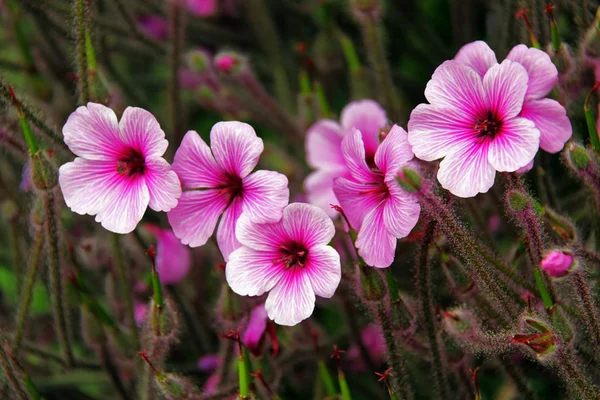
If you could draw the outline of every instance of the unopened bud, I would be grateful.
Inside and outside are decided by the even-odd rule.
[[[41,191],[45,191],[50,190],[58,185],[58,173],[56,168],[44,154],[44,152],[39,152],[31,157],[32,163],[31,167],[32,179],[35,188]]]
[[[18,215],[18,208],[15,202],[11,200],[5,200],[2,204],[1,210],[3,216],[8,220],[14,220]]]
[[[167,399],[194,399],[200,392],[190,380],[182,376],[170,373],[165,373],[158,376],[155,375],[155,380],[161,392],[165,397]]]
[[[386,291],[384,282],[382,277],[380,273],[377,269],[367,266],[359,266],[360,270],[359,277],[363,295],[366,300],[376,302],[381,300],[384,296]]]
[[[575,268],[576,264],[573,257],[570,253],[562,251],[551,251],[542,259],[541,264],[541,269],[547,274],[555,278],[559,278],[567,275]]]
[[[199,49],[195,49],[188,52],[185,57],[185,61],[186,65],[190,70],[194,72],[203,73],[209,70],[211,66],[211,60],[208,54],[204,51]]]
[[[531,207],[537,214],[542,215],[545,211],[543,206],[529,195],[522,191],[513,189],[509,191],[507,196],[509,205],[512,210],[516,212],[521,212]]]
[[[517,334],[513,336],[511,342],[514,344],[521,344],[526,346],[533,351],[538,359],[546,359],[557,351],[557,339],[556,335],[547,323],[543,321],[529,317],[525,317],[523,320],[527,328],[535,330],[535,333]]]
[[[558,214],[552,210],[548,208],[545,209],[544,218],[545,220],[555,233],[562,238],[565,242],[571,242],[575,240],[577,236],[577,232],[575,226],[566,218]]]
[[[575,171],[585,170],[589,167],[591,163],[591,159],[589,153],[584,147],[579,144],[575,143],[571,143],[566,146],[565,152],[567,164]]]
[[[222,52],[217,54],[214,58],[214,66],[218,71],[227,75],[235,75],[240,73],[247,69],[247,63],[245,59],[241,56],[236,53],[230,52]]]
[[[418,173],[411,169],[407,168],[403,168],[402,170],[398,172],[397,176],[397,180],[401,187],[408,192],[414,193],[419,191],[422,187],[422,178]]]

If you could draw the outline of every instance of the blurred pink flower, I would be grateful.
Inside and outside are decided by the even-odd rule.
[[[395,124],[375,153],[373,158],[366,157],[366,148],[360,131],[355,129],[353,133],[345,137],[342,144],[343,155],[352,178],[336,178],[334,185],[334,191],[352,227],[359,232],[355,244],[360,255],[368,265],[380,268],[388,267],[394,260],[397,239],[407,236],[416,224],[420,213],[420,207],[415,196],[403,190],[396,179],[399,169],[413,158],[406,131]]]
[[[216,123],[210,132],[211,148],[206,144],[195,131],[188,131],[175,155],[173,168],[177,173],[185,189],[176,207],[168,213],[168,218],[175,234],[183,243],[195,247],[204,245],[213,232],[222,213],[217,233],[217,242],[226,262],[231,252],[241,246],[235,236],[235,225],[243,210],[252,220],[261,223],[276,221],[281,218],[282,211],[289,199],[288,179],[278,172],[261,170],[251,173],[256,165],[263,150],[263,143],[249,124],[232,121]]]
[[[227,73],[229,73],[232,69],[237,63],[236,59],[229,55],[225,54],[219,56],[215,58],[214,63],[215,67],[220,71]]]
[[[327,245],[336,233],[333,223],[324,211],[315,206],[301,203],[292,203],[285,208],[279,222],[259,224],[252,221],[246,212],[240,217],[236,229],[237,238],[242,243],[242,247],[232,253],[226,267],[226,278],[233,291],[240,295],[257,296],[269,291],[265,306],[268,316],[278,324],[292,326],[311,316],[315,305],[315,295],[327,298],[332,297],[339,284],[341,277],[340,255],[331,247]]]
[[[196,16],[203,17],[209,17],[214,15],[217,11],[217,0],[184,0],[185,6],[190,13]]]
[[[153,39],[159,41],[165,40],[168,35],[168,25],[166,19],[160,16],[156,15],[142,15],[137,18],[138,24],[144,34]]]
[[[493,184],[496,171],[512,172],[529,165],[540,147],[549,152],[559,152],[573,132],[564,107],[554,100],[544,98],[558,81],[558,73],[547,54],[539,50],[521,45],[515,46],[503,62],[498,64],[494,53],[485,42],[477,41],[464,46],[453,60],[447,61],[437,68],[426,88],[425,95],[430,104],[421,104],[412,111],[408,126],[409,140],[417,157],[427,161],[443,158],[438,173],[438,179],[443,187],[460,197],[471,197],[488,191]]]
[[[214,371],[221,365],[222,361],[220,356],[216,354],[210,354],[200,357],[198,363],[198,367],[201,371],[210,373]]]
[[[23,167],[22,174],[22,178],[20,183],[19,188],[21,191],[26,192],[31,190],[34,188],[31,173],[32,175],[31,165],[31,161],[28,157],[28,159],[26,162]]]
[[[191,264],[191,255],[189,247],[185,246],[181,243],[170,229],[162,229],[157,226],[150,224],[146,224],[146,229],[152,233],[156,239],[156,251],[155,264],[160,280],[163,285],[171,284],[175,284],[183,280],[189,271]]]
[[[96,215],[96,220],[107,230],[118,233],[128,233],[134,230],[148,206],[155,211],[168,211],[177,205],[177,200],[181,194],[181,187],[176,174],[162,157],[169,145],[164,133],[155,117],[147,111],[137,107],[129,107],[124,111],[120,123],[112,110],[100,104],[88,103],[87,107],[83,105],[70,115],[63,129],[64,140],[72,152],[79,156],[75,160],[61,166],[59,172],[59,182],[67,205],[78,214]]]
[[[380,327],[374,324],[369,324],[362,330],[360,334],[362,342],[367,350],[372,361],[377,365],[382,364],[385,360],[387,348],[383,334]],[[356,343],[349,347],[347,355],[347,359],[350,365],[357,371],[365,370],[367,366],[361,356],[359,347]]]
[[[541,262],[541,269],[545,271],[549,275],[556,278],[564,276],[568,274],[571,269],[573,265],[574,260],[571,254],[560,251],[552,251],[545,256]]]
[[[333,182],[335,178],[341,177],[350,178],[351,176],[342,152],[342,141],[346,135],[356,129],[362,133],[362,139],[365,144],[365,153],[367,158],[372,160],[378,145],[380,132],[387,124],[388,120],[385,112],[379,104],[371,100],[363,100],[350,103],[342,110],[340,123],[327,119],[319,120],[308,129],[305,142],[307,162],[315,171],[310,174],[303,183],[309,202],[318,206],[325,210],[329,216],[333,217],[337,215],[336,211],[331,208],[330,204],[340,204],[333,190]]]
[[[205,383],[203,388],[204,394],[209,395],[215,392],[219,384],[220,380],[220,379],[219,375],[215,373],[215,374],[209,376]]]
[[[264,334],[266,332],[268,317],[264,304],[260,304],[252,309],[247,326],[246,327],[242,339],[243,344],[254,354],[259,355],[261,351],[260,350],[261,345]]]
[[[149,304],[144,302],[135,302],[134,307],[134,317],[135,321],[138,326],[142,326],[146,320],[148,316],[149,310]]]

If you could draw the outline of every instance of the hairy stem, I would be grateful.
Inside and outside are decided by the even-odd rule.
[[[170,44],[168,56],[169,58],[169,84],[168,88],[169,110],[169,114],[171,125],[171,133],[179,142],[183,135],[182,123],[180,89],[179,71],[181,60],[181,53],[183,45],[184,24],[182,8],[178,2],[171,2],[169,5],[169,32]]]
[[[71,366],[75,363],[69,335],[65,299],[63,295],[63,282],[61,270],[58,231],[58,223],[56,213],[54,196],[51,190],[44,193],[44,204],[46,215],[46,222],[45,226],[47,235],[46,241],[48,252],[48,262],[49,278],[56,333],[58,337],[63,355],[67,366]]]
[[[12,346],[14,354],[17,354],[20,346],[24,331],[25,324],[29,311],[38,269],[39,260],[44,241],[45,234],[43,227],[36,231],[32,253],[26,273],[24,283],[24,287],[20,297],[19,306],[16,319],[16,326],[13,338]]]
[[[596,308],[590,292],[590,287],[584,275],[584,271],[577,271],[573,273],[573,281],[579,297],[580,306],[583,317],[587,322],[588,324],[589,333],[593,336],[597,349],[600,348],[600,325]]]
[[[437,223],[433,219],[427,226],[425,235],[418,253],[416,263],[418,292],[426,330],[429,343],[432,360],[432,370],[433,376],[436,386],[438,397],[442,399],[448,398],[449,391],[447,381],[446,367],[444,364],[445,359],[442,354],[444,348],[438,337],[432,307],[431,279],[430,274],[429,251],[435,239],[435,232]]]
[[[15,395],[18,400],[28,400],[28,397],[21,385],[14,370],[13,366],[8,357],[5,351],[4,346],[4,342],[2,338],[0,338],[0,365],[9,384]]]
[[[85,105],[90,101],[89,92],[88,61],[86,51],[86,11],[87,13],[85,0],[75,0],[75,15],[74,15],[76,31],[75,37],[76,41],[77,57],[78,88],[81,105]]]

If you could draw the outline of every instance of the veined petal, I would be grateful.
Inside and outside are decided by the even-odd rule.
[[[140,152],[145,157],[155,157],[162,156],[165,152],[168,146],[168,142],[165,138],[165,134],[155,117],[149,112],[141,108],[135,107],[127,107],[124,112],[119,123],[121,141],[130,147]]]
[[[221,219],[217,232],[217,243],[225,261],[227,262],[230,254],[235,250],[241,246],[240,242],[236,239],[236,224],[242,212],[242,199],[237,196],[225,210]]]
[[[307,164],[313,168],[327,168],[339,166],[344,166],[345,164],[341,148],[341,144],[346,132],[338,122],[327,119],[323,119],[318,121],[309,128],[306,134],[306,140],[305,144]]]
[[[528,76],[526,70],[521,64],[508,60],[504,60],[501,64],[497,64],[491,67],[483,78],[483,83],[486,96],[487,106],[486,110],[491,110],[495,117],[501,120],[505,120],[517,116],[522,109],[525,93],[527,89]]]
[[[208,239],[213,233],[219,217],[226,207],[230,199],[230,194],[220,190],[194,190],[183,192],[179,200],[177,206],[167,213],[169,222],[175,234],[183,243],[192,247],[197,247],[205,244]]]
[[[318,170],[308,175],[304,182],[304,187],[308,202],[322,208],[332,219],[338,214],[330,205],[339,205],[339,202],[334,192],[333,187],[335,178],[342,177],[349,177],[349,173],[346,169],[342,170],[331,170]]]
[[[365,183],[375,181],[377,178],[376,174],[369,169],[366,160],[365,147],[362,139],[361,132],[355,129],[345,137],[342,143],[342,151],[351,175],[355,180]]]
[[[366,185],[358,183],[354,181],[343,178],[337,178],[334,182],[334,192],[351,225],[355,230],[359,230],[366,213],[379,205],[384,200],[384,194],[374,190],[378,185]]]
[[[538,150],[540,133],[532,121],[524,118],[514,118],[503,122],[501,131],[496,136],[489,144],[488,157],[488,161],[497,171],[504,172],[513,172],[529,163],[534,157]]]
[[[108,196],[105,206],[96,216],[95,220],[100,223],[106,229],[112,232],[123,234],[132,232],[142,218],[149,203],[149,191],[144,179],[140,177],[129,178],[116,174],[114,178],[107,183],[109,187],[106,192]]]
[[[411,113],[408,125],[408,140],[412,146],[412,150],[417,158],[427,161],[432,161],[443,157],[464,146],[466,142],[471,142],[476,134],[474,129],[476,121],[472,115],[465,114],[458,109],[453,107],[441,106],[436,106],[428,104],[419,104]]]
[[[225,172],[219,166],[215,160],[208,146],[196,131],[188,131],[184,137],[179,147],[176,152],[172,168],[177,174],[183,186],[192,189],[218,187],[228,182]]]
[[[276,251],[262,251],[249,248],[244,246],[239,248],[230,254],[226,267],[226,279],[232,290],[239,295],[244,295],[255,296],[260,295],[272,289],[281,279],[286,272],[285,267],[281,262],[275,262],[280,256]]]
[[[397,238],[407,237],[418,221],[420,213],[420,206],[415,196],[403,190],[398,183],[395,178],[391,178],[386,181],[390,194],[383,205],[384,210],[383,215],[383,222],[389,233]]]
[[[506,58],[520,64],[526,69],[529,78],[527,86],[526,99],[540,99],[549,93],[558,81],[558,71],[551,59],[545,52],[534,48],[529,48],[523,44],[519,44],[512,49]]]
[[[181,185],[177,176],[167,161],[160,157],[153,157],[145,159],[145,165],[144,178],[148,187],[150,197],[149,206],[156,211],[169,211],[177,205],[177,201],[182,192]]]
[[[368,154],[373,155],[377,149],[379,142],[379,136],[381,129],[385,127],[388,123],[388,119],[385,111],[377,102],[367,99],[349,103],[342,111],[340,119],[342,125],[347,131],[352,132],[355,128],[361,132],[365,150]]]
[[[247,213],[242,213],[237,222],[236,227],[236,239],[243,245],[258,251],[278,251],[279,248],[288,238],[281,222],[273,223],[257,223],[253,221]]]
[[[315,304],[315,295],[308,276],[304,270],[293,268],[287,271],[271,291],[266,301],[265,306],[269,317],[276,323],[282,325],[291,326],[295,325],[308,318],[313,312]]]
[[[254,168],[257,164],[264,147],[262,139],[258,138],[253,128],[249,125],[245,123],[234,121],[228,121],[226,122],[219,122],[213,126],[210,135],[212,151],[217,162],[226,172],[232,176],[243,178],[247,176]]]
[[[475,118],[485,106],[485,96],[481,77],[471,68],[457,61],[449,60],[440,65],[434,72],[432,78],[428,83],[425,90],[425,96],[430,103],[437,106],[457,108],[457,112],[462,114],[467,118]]]
[[[550,99],[543,99],[539,100],[525,101],[520,116],[533,122],[540,133],[539,146],[547,152],[554,153],[561,151],[566,143],[572,135],[572,127],[569,119],[566,114],[566,110],[561,104],[554,100]]]
[[[394,259],[397,240],[396,237],[389,232],[385,225],[384,216],[384,206],[382,205],[371,210],[366,214],[355,244],[358,249],[358,253],[368,265],[380,268],[385,268],[391,265]]]
[[[496,170],[492,167],[488,161],[488,145],[485,141],[484,143],[473,143],[462,148],[448,155],[441,161],[437,176],[438,180],[442,186],[458,197],[472,197],[478,194],[487,192],[494,182]]]
[[[498,63],[494,51],[483,41],[479,40],[462,46],[454,58],[454,60],[459,62],[473,69],[483,78],[488,69]]]
[[[119,125],[115,113],[109,108],[103,105],[89,102],[87,106],[79,106],[69,117],[63,128],[64,141],[68,146],[70,150],[78,156],[90,160],[106,160],[117,161],[122,153],[125,149],[125,145],[121,141],[119,133]]]
[[[320,297],[331,298],[334,294],[341,280],[341,272],[340,255],[336,250],[329,246],[317,246],[310,249],[308,253],[308,257],[305,268],[306,275],[308,274],[314,293]]]
[[[289,197],[288,180],[286,176],[280,173],[273,171],[259,170],[249,175],[243,179],[243,211],[247,213],[253,221],[260,222],[276,222],[282,217],[283,208],[289,203]]]
[[[411,147],[408,141],[408,136],[406,131],[402,128],[394,125],[386,137],[377,150],[375,157],[375,163],[385,176],[395,176],[401,166],[405,164],[414,157]]]
[[[332,221],[323,210],[318,207],[304,203],[292,203],[285,208],[283,212],[282,222],[283,228],[287,234],[287,237],[298,243],[303,243],[307,248],[311,248],[312,246],[325,245],[332,239],[335,233],[335,228]]]
[[[253,353],[258,354],[260,353],[259,348],[262,338],[266,330],[268,317],[267,312],[263,304],[260,304],[252,309],[247,326],[244,332],[242,339],[244,345],[250,349]]]

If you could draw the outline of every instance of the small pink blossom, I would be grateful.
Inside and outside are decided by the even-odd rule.
[[[336,232],[333,223],[324,211],[315,206],[301,203],[292,203],[284,209],[282,218],[277,223],[254,223],[247,213],[241,214],[236,229],[236,235],[242,246],[231,254],[226,267],[226,278],[233,291],[240,295],[257,296],[269,291],[265,306],[268,316],[278,324],[292,326],[311,316],[315,305],[315,295],[326,298],[331,298],[338,286],[341,278],[340,254],[328,245]]]
[[[252,309],[247,326],[244,331],[242,338],[243,343],[253,354],[258,355],[261,353],[260,349],[267,326],[268,318],[267,312],[264,304],[260,304]]]
[[[442,186],[460,197],[471,197],[488,191],[493,184],[496,171],[512,172],[527,166],[533,159],[539,147],[551,153],[560,151],[573,132],[564,107],[554,100],[544,98],[558,81],[558,72],[547,54],[539,50],[521,45],[515,46],[503,62],[498,64],[494,53],[485,42],[477,41],[464,46],[453,60],[447,61],[437,68],[426,88],[425,95],[430,104],[421,104],[412,111],[408,126],[409,140],[417,157],[427,161],[443,158],[438,173],[438,179]]]
[[[214,63],[216,68],[221,71],[227,73],[229,73],[237,63],[237,62],[232,56],[225,54],[215,58]]]
[[[184,0],[184,3],[188,11],[192,14],[199,17],[209,17],[215,15],[217,11],[217,0]]]
[[[387,347],[383,333],[380,327],[374,324],[370,324],[363,328],[360,334],[361,340],[367,351],[372,361],[377,365],[382,364],[385,360],[387,351]],[[347,358],[349,363],[355,370],[359,371],[367,369],[367,368],[361,355],[359,347],[356,343],[348,348]]]
[[[420,213],[420,207],[415,197],[402,189],[396,179],[398,171],[414,157],[408,142],[406,131],[395,125],[377,149],[372,158],[367,157],[366,148],[360,131],[356,130],[344,139],[342,145],[343,156],[350,171],[351,178],[335,178],[334,190],[340,204],[353,228],[359,232],[355,244],[360,255],[368,265],[380,268],[388,267],[394,260],[397,239],[407,236],[416,224]]]
[[[222,361],[221,357],[217,354],[209,354],[201,357],[198,361],[198,367],[201,371],[209,373],[214,371],[221,365]]]
[[[156,15],[143,15],[138,17],[137,22],[143,33],[144,33],[151,38],[158,41],[161,41],[166,39],[168,35],[168,25],[166,19],[160,16]]]
[[[78,156],[75,160],[61,166],[59,172],[59,182],[67,205],[78,214],[96,215],[96,220],[107,230],[118,233],[128,233],[134,230],[148,206],[155,211],[168,211],[177,205],[177,200],[181,194],[181,187],[176,174],[162,157],[169,145],[164,133],[155,117],[147,111],[137,107],[129,107],[124,111],[120,122],[112,110],[100,104],[88,103],[87,107],[83,105],[70,115],[63,129],[64,140],[72,152]]]
[[[330,204],[339,204],[333,189],[334,179],[339,177],[352,178],[342,151],[342,140],[355,129],[359,130],[362,135],[362,139],[365,144],[365,151],[367,159],[373,159],[379,143],[380,131],[387,126],[388,119],[384,110],[379,104],[371,100],[362,100],[350,103],[342,110],[340,123],[327,119],[319,120],[308,129],[305,142],[307,161],[310,167],[316,169],[305,179],[304,186],[309,202],[322,208],[332,217],[336,216],[337,212],[331,208]]]
[[[155,264],[160,280],[163,285],[171,284],[175,284],[181,281],[188,274],[191,264],[191,258],[190,249],[181,243],[170,229],[162,229],[157,226],[150,224],[146,224],[146,229],[152,233],[156,239],[156,251]]]
[[[241,246],[235,236],[235,225],[242,211],[247,213],[252,220],[261,223],[277,221],[281,218],[282,212],[289,199],[288,179],[278,172],[261,170],[251,173],[256,165],[263,150],[263,140],[257,137],[253,128],[249,124],[233,121],[216,123],[210,132],[211,148],[206,144],[195,131],[188,131],[175,155],[173,166],[185,188],[177,206],[167,214],[175,235],[185,244],[194,247],[204,245],[213,233],[220,216],[221,218],[217,232],[217,242],[226,262],[231,252]]]
[[[148,303],[142,302],[136,302],[134,306],[134,317],[135,321],[138,326],[142,326],[146,320],[148,316],[149,311],[149,307]]]
[[[567,275],[572,268],[574,260],[571,254],[560,251],[552,251],[544,257],[541,263],[541,269],[545,271],[549,275],[556,278],[561,277]]]

